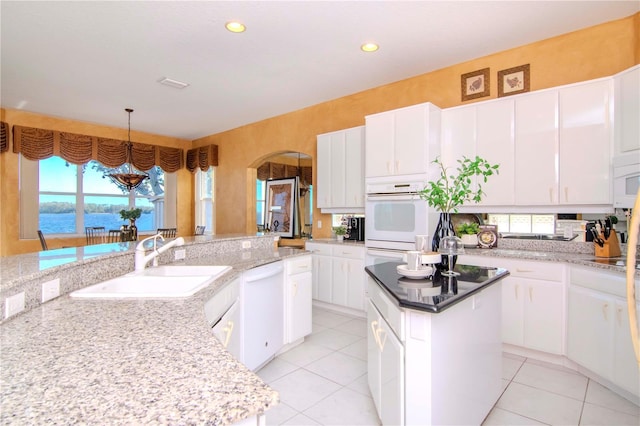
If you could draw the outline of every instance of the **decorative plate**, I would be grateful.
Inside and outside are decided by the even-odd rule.
[[[481,247],[488,248],[493,247],[497,241],[497,238],[495,233],[488,230],[485,230],[478,233],[478,241]]]

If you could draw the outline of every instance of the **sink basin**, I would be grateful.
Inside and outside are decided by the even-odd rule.
[[[143,271],[135,272],[86,287],[71,293],[70,297],[81,298],[177,298],[191,296],[208,285],[233,268],[229,266],[205,266],[167,265],[153,268],[148,268]]]

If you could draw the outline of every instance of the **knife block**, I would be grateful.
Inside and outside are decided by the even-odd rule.
[[[604,246],[600,247],[597,243],[594,242],[595,250],[595,257],[601,257],[608,258],[621,256],[620,246],[615,230],[611,230],[611,232],[608,239],[604,241]]]

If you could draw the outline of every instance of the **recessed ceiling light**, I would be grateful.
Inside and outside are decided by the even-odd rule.
[[[379,46],[377,44],[373,43],[366,43],[361,46],[361,50],[365,52],[374,52],[378,50],[379,48]]]
[[[239,33],[244,32],[246,29],[245,25],[239,22],[235,21],[230,21],[225,24],[226,29],[230,31],[230,32]]]

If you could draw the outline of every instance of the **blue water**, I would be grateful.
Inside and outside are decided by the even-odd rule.
[[[75,234],[75,213],[40,213],[40,229],[45,234],[49,234],[68,233]],[[95,213],[93,214],[85,214],[84,218],[85,226],[89,227],[94,226],[104,226],[106,230],[113,229],[118,229],[124,224],[129,224],[128,220],[122,220],[118,213],[111,214],[105,213]],[[139,231],[147,231],[154,230],[153,223],[153,216],[150,212],[146,214],[142,214],[140,218],[135,221]]]

